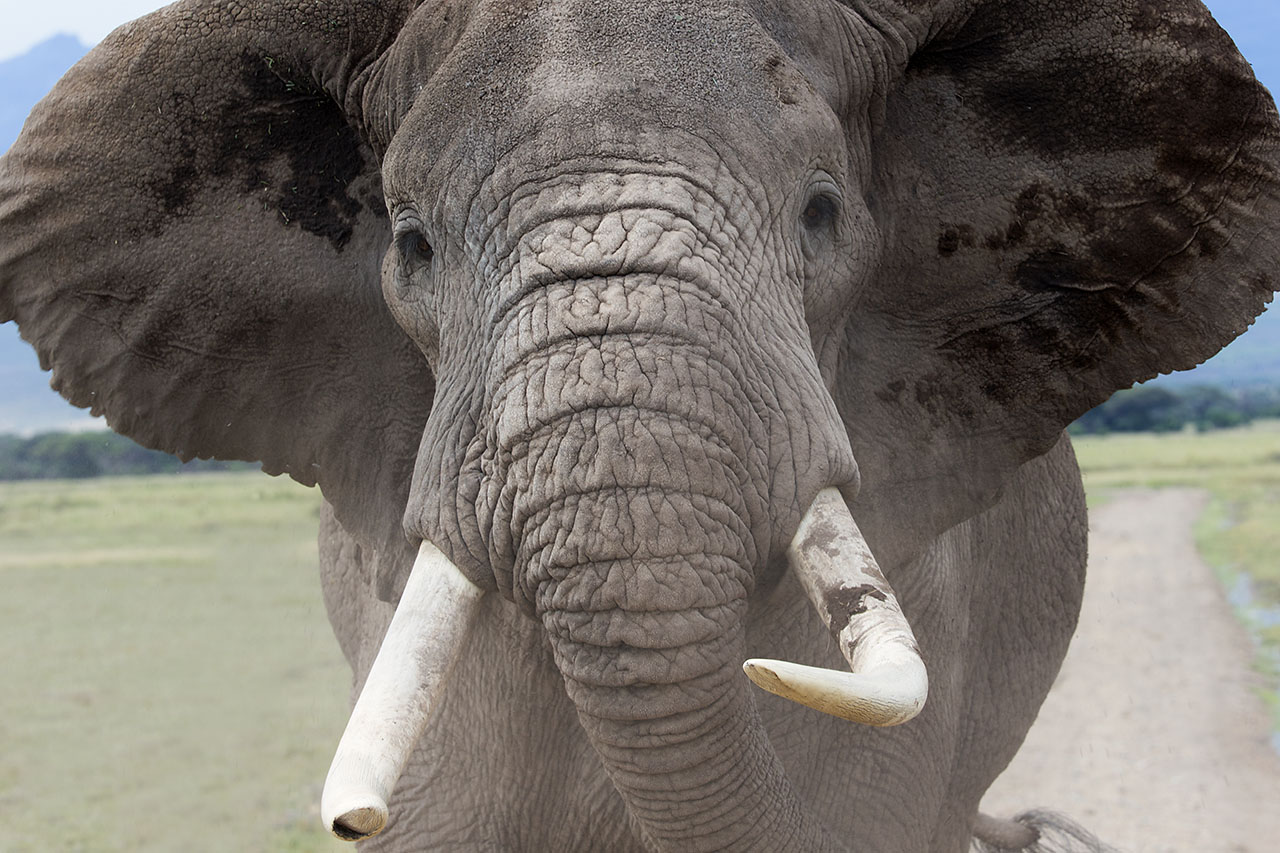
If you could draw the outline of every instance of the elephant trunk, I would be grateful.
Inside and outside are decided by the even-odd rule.
[[[739,667],[744,655],[744,622],[750,575],[743,562],[746,549],[734,525],[718,519],[730,511],[698,497],[655,488],[622,493],[609,489],[577,497],[536,527],[525,540],[532,570],[543,578],[537,584],[537,610],[551,638],[555,659],[584,728],[613,782],[652,844],[660,850],[838,850],[817,821],[807,816],[770,745]],[[630,540],[636,530],[663,531],[647,545]]]
[[[668,311],[662,332],[612,329],[549,340],[536,334],[526,345],[494,398],[489,446],[496,449],[489,504],[494,507],[495,551],[511,560],[511,596],[541,619],[581,723],[603,766],[652,846],[661,850],[842,850],[801,804],[756,712],[749,681],[742,675],[748,597],[768,542],[770,515],[759,425],[738,373]],[[575,307],[628,303],[647,319],[649,309],[637,306],[637,294],[665,286],[668,306],[689,283],[632,277],[625,282],[595,280],[558,284],[537,297]]]

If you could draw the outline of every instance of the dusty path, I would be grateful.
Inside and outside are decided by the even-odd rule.
[[[1191,526],[1205,505],[1205,496],[1196,490],[1124,491],[1091,515],[1091,560],[1081,623],[1063,670],[1020,754],[983,801],[986,812],[1004,817],[1029,806],[1047,806],[1070,815],[1126,853],[1273,853],[1280,850],[1280,760],[1268,746],[1268,718],[1252,687],[1256,684],[1249,638],[1234,620],[1216,580],[1194,550]]]

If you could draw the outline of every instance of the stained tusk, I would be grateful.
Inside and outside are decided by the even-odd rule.
[[[428,541],[424,541],[379,651],[338,746],[325,783],[321,801],[321,817],[327,829],[342,840],[357,841],[380,833],[388,823],[388,800],[440,696],[476,612],[482,591],[461,574],[457,567]]]
[[[852,672],[842,672],[775,660],[753,659],[744,663],[744,671],[758,687],[798,703],[856,722],[880,726],[898,725],[914,718],[924,706],[928,690],[927,673],[913,633],[890,586],[836,488],[828,488],[820,492],[804,516],[788,550],[789,563],[830,631],[834,634]]]

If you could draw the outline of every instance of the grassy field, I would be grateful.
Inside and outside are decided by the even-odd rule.
[[[320,785],[345,720],[349,675],[327,623],[316,575],[317,492],[254,473],[0,484],[0,650],[5,686],[0,695],[0,847],[7,851],[312,851],[349,849],[323,834],[316,813]]]
[[[285,480],[252,473],[0,484],[0,640],[5,689],[0,694],[0,848],[9,851],[305,851],[351,849],[323,835],[315,812],[321,783],[344,722],[349,675],[328,627],[317,581],[315,541],[319,495]],[[1120,436],[1077,439],[1077,450],[1094,500],[1116,487],[1190,485],[1209,489],[1213,501],[1197,532],[1202,551],[1232,589],[1250,585],[1256,634],[1280,650],[1280,625],[1262,623],[1280,608],[1280,423],[1204,435]]]
[[[1075,444],[1091,501],[1104,500],[1109,489],[1130,486],[1192,486],[1206,489],[1212,498],[1195,531],[1200,552],[1218,573],[1239,613],[1259,643],[1258,667],[1272,685],[1280,686],[1280,421],[1265,421],[1243,428],[1200,434],[1190,432],[1160,435],[1140,434],[1077,438]],[[1265,693],[1277,727],[1280,731],[1280,692],[1273,689]]]

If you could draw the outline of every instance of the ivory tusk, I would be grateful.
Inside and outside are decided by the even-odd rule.
[[[424,539],[401,598],[339,744],[327,777],[321,800],[321,817],[326,829],[342,840],[357,841],[378,834],[388,824],[388,801],[410,755],[442,693],[483,594],[431,543]]]
[[[851,721],[880,726],[898,725],[915,717],[925,705],[928,689],[927,671],[921,659],[915,637],[889,585],[837,489],[829,487],[820,492],[804,516],[788,550],[790,564],[827,627],[834,634],[852,672],[840,672],[782,661],[753,659],[744,663],[744,671],[757,686],[783,697]]]

